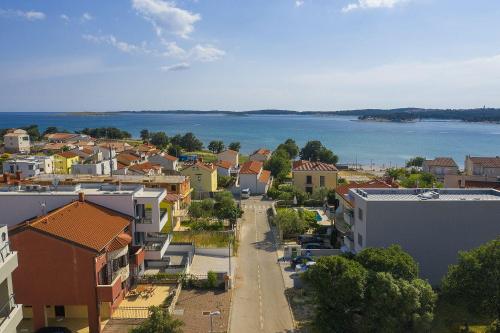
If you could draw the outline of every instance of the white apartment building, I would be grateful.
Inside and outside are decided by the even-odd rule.
[[[438,284],[447,271],[448,265],[456,263],[459,251],[470,250],[500,235],[500,191],[489,189],[352,189],[349,193],[350,198],[354,203],[354,216],[350,221],[353,234],[353,243],[345,237],[345,244],[356,252],[368,247],[387,247],[397,243],[419,263],[421,277],[428,279],[433,286]]]
[[[111,160],[104,160],[92,162],[80,163],[72,165],[71,170],[72,175],[93,175],[97,176],[106,175],[111,175],[113,171],[117,171],[117,162],[115,158]]]
[[[0,189],[0,211],[2,211],[2,222],[10,226],[44,214],[78,199],[81,192],[85,196],[85,200],[136,218],[132,227],[133,237],[133,245],[143,246],[145,250],[145,260],[169,260],[164,257],[173,235],[161,232],[168,221],[168,210],[161,205],[167,194],[166,189],[154,188],[146,188],[142,185],[81,184],[73,185],[48,186],[32,185],[4,187]],[[143,266],[139,272],[143,271]]]
[[[6,225],[0,225],[0,332],[7,333],[16,333],[18,325],[21,321],[23,317],[22,312],[22,306],[15,303],[12,281],[12,272],[18,267],[18,259],[16,251],[11,251],[9,245],[8,234]]]
[[[3,172],[8,172],[13,174],[17,172],[21,172],[21,178],[27,178],[37,176],[41,174],[49,174],[53,173],[53,169],[54,161],[51,156],[30,156],[28,157],[18,158],[4,161],[2,167],[3,165]]]
[[[12,129],[5,134],[3,139],[5,147],[5,152],[24,153],[30,153],[30,140],[29,136],[25,130],[19,129]]]

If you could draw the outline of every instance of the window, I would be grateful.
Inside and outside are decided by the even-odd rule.
[[[363,210],[360,208],[358,208],[358,218],[359,220],[363,220]]]
[[[325,187],[325,176],[320,176],[320,187]]]
[[[363,246],[363,239],[362,235],[358,233],[358,238],[357,236],[358,240],[358,244],[359,246]]]
[[[171,185],[171,191],[175,191],[173,192],[177,191],[177,186],[175,185]]]
[[[201,175],[197,175],[197,181],[200,182],[201,182]]]
[[[312,184],[312,176],[308,175],[307,177],[306,175],[306,184]]]

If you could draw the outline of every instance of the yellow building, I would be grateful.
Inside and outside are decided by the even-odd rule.
[[[318,189],[321,188],[333,189],[337,187],[338,171],[335,165],[319,162],[306,161],[300,160],[302,161],[294,161],[292,171],[293,185],[299,189],[309,193],[312,193]]]
[[[67,151],[65,152],[58,153],[53,155],[54,161],[53,166],[54,164],[54,169],[53,169],[55,174],[71,174],[71,169],[73,165],[79,162],[79,156],[71,152]]]
[[[181,174],[190,177],[191,181],[191,187],[196,191],[200,193],[203,192],[213,192],[217,190],[217,168],[213,164],[200,162],[198,162],[186,166],[182,169]]]

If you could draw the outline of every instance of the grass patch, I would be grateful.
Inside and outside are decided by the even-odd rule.
[[[209,231],[180,231],[178,232],[173,232],[173,242],[193,242],[197,247],[210,248],[221,248],[228,247],[228,242],[230,238],[230,233],[223,232]],[[232,246],[235,244],[234,238]],[[236,244],[235,249],[238,246]]]
[[[217,160],[217,156],[211,152],[209,151],[194,151],[192,152],[187,152],[182,154],[185,155],[193,155],[195,154],[202,158],[204,162],[216,162]]]

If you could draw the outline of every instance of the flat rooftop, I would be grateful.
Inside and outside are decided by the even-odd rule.
[[[106,183],[120,181],[124,183],[134,183],[138,184],[157,183],[177,184],[185,182],[187,177],[182,175],[170,175],[152,176],[130,175],[112,175],[114,176],[107,175],[103,176],[85,175],[64,175],[42,174],[29,179],[35,182],[38,181],[53,181],[56,177],[59,181],[79,183],[77,182]]]
[[[52,185],[48,186],[34,185],[10,186],[0,187],[0,196],[17,195],[76,195],[81,192],[85,193],[87,195],[122,195],[146,198],[153,198],[160,197],[167,190],[159,188],[146,188],[142,185],[120,185],[122,186],[105,184],[78,184],[74,185],[60,185],[56,186]]]
[[[351,189],[350,194],[367,201],[500,201],[500,191],[493,189],[421,189],[386,189],[360,188],[358,189]]]

